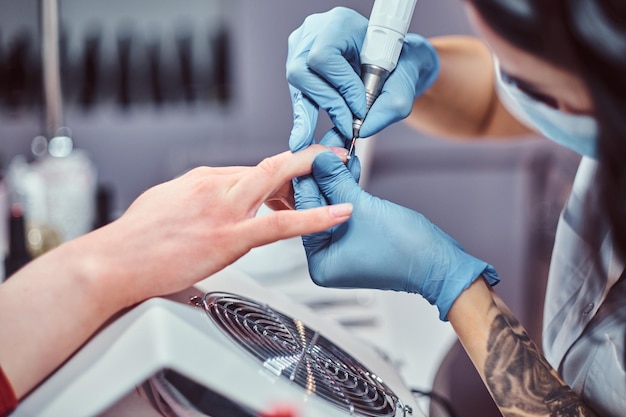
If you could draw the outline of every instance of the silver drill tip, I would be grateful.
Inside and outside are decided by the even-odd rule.
[[[355,145],[356,141],[360,136],[360,129],[363,122],[363,120],[361,119],[355,119],[352,126],[353,128],[353,137],[351,141],[350,147],[348,151],[347,159],[351,158],[355,149]]]
[[[353,136],[350,147],[347,154],[347,158],[348,160],[351,159],[355,147],[355,143],[357,138]]]

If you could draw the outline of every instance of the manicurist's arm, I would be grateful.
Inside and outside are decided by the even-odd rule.
[[[448,313],[448,317],[460,340],[498,407],[504,416],[591,416],[595,415],[571,389],[545,359],[524,329],[505,304],[482,279],[478,279],[460,295]]]
[[[439,59],[439,74],[431,87],[415,100],[412,111],[406,121],[418,130],[438,136],[466,139],[498,138],[505,139],[532,133],[529,129],[512,116],[504,107],[496,94],[493,58],[491,52],[483,42],[476,38],[465,36],[447,36],[429,39],[435,50]]]
[[[301,178],[295,183],[296,208],[309,209],[322,206],[325,201],[332,203],[351,202],[354,208],[353,214],[349,220],[328,230],[303,237],[311,277],[318,285],[337,288],[368,288],[401,291],[420,295],[439,309],[440,319],[450,321],[504,416],[589,416],[594,415],[562,380],[546,361],[512,314],[490,288],[501,279],[490,264],[465,252],[461,245],[418,212],[371,195],[359,187],[352,173],[337,156],[325,151],[314,159],[312,176]]]

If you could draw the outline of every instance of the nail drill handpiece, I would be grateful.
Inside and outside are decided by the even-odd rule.
[[[366,35],[360,56],[361,62],[361,78],[364,84],[366,92],[366,114],[380,94],[389,75],[396,67],[414,10],[417,0],[375,0],[370,17]],[[348,158],[352,157],[355,147],[356,139],[360,138],[360,130],[364,119],[354,119],[353,124],[353,137],[348,152]]]

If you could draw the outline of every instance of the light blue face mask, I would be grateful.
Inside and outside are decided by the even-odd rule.
[[[599,130],[597,122],[593,117],[582,115],[567,114],[544,103],[537,100],[518,88],[514,82],[504,81],[499,66],[496,60],[496,67],[497,89],[500,100],[510,113],[527,126],[557,143],[570,149],[584,156],[588,156],[597,159],[597,141]]]

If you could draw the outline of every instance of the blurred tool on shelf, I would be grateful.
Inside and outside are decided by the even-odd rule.
[[[124,112],[135,106],[190,105],[228,106],[232,98],[232,68],[230,31],[227,25],[196,27],[184,21],[167,28],[144,29],[141,21],[128,19],[115,28],[104,28],[96,21],[75,38],[77,30],[68,24],[57,27],[59,34],[53,38],[41,38],[56,46],[57,62],[51,65],[59,65],[61,93],[64,107],[77,107],[87,112],[92,111],[98,105],[113,104]],[[27,112],[38,112],[42,106],[39,46],[34,40],[35,34],[25,28],[13,33],[0,32],[0,89],[3,93],[0,102],[0,113],[14,115]],[[47,113],[51,115],[59,108],[58,103],[49,103],[53,107]],[[43,54],[55,54],[49,50]]]
[[[5,265],[5,276],[9,276],[33,256],[37,256],[65,241],[79,236],[91,230],[95,222],[95,195],[97,184],[96,168],[85,151],[75,150],[71,130],[64,125],[58,0],[40,0],[41,52],[44,103],[43,110],[42,135],[34,138],[31,144],[32,155],[30,159],[23,155],[15,156],[7,168],[6,180],[9,190],[8,199],[11,205],[9,242]],[[15,59],[24,62],[24,55],[17,54]]]
[[[219,111],[232,106],[233,58],[230,24],[223,19],[227,9],[214,0],[203,2],[202,16],[193,13],[197,8],[176,6],[177,13],[163,13],[163,3],[153,4],[154,12],[145,10],[143,2],[136,0],[101,6],[94,1],[9,0],[0,4],[0,11],[11,23],[2,25],[0,32],[0,117],[11,135],[3,148],[3,185],[7,190],[5,207],[0,207],[2,225],[0,259],[7,252],[9,215],[8,205],[18,203],[23,208],[26,231],[34,237],[33,242],[25,239],[30,252],[34,257],[64,241],[106,224],[118,212],[111,202],[119,190],[110,186],[112,178],[101,178],[95,166],[100,156],[90,147],[81,124],[75,130],[76,116],[91,118],[110,111],[123,124],[138,113],[159,117],[167,111]],[[31,129],[27,136],[10,131],[13,125],[36,124],[41,119],[41,129]],[[17,153],[11,147],[18,136],[23,144],[30,142],[30,151],[22,145]],[[111,138],[105,134],[96,140],[105,142]],[[113,12],[102,14],[102,8]]]

